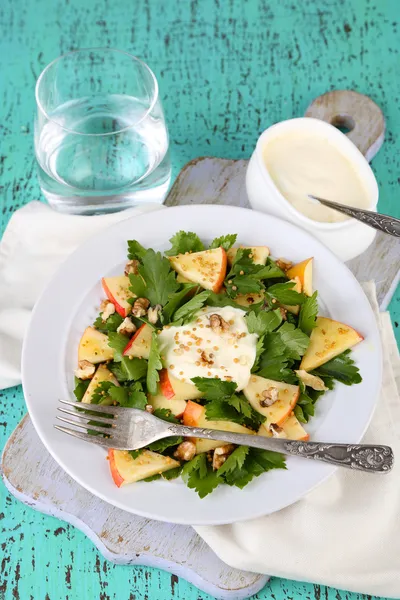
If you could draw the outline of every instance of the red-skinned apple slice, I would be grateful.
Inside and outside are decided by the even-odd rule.
[[[160,370],[160,381],[159,385],[160,391],[166,398],[172,398],[182,400],[192,400],[202,398],[202,393],[198,390],[194,384],[183,382],[179,379],[173,376],[167,369]]]
[[[317,317],[316,322],[316,326],[312,331],[309,345],[303,357],[299,368],[308,371],[314,370],[328,361],[334,358],[346,350],[349,349],[364,339],[362,335],[349,326],[325,317]]]
[[[251,250],[252,259],[255,264],[265,265],[270,252],[268,247],[264,246],[251,247],[245,246],[240,246],[240,248],[245,249]],[[238,248],[236,247],[228,249],[227,254],[228,264],[231,265],[235,258]]]
[[[218,292],[221,288],[226,274],[227,262],[227,256],[224,248],[219,248],[193,253],[185,254],[169,257],[171,265],[175,271],[191,282],[200,284],[203,288]]]
[[[127,301],[134,296],[129,290],[130,282],[128,276],[116,276],[114,277],[102,278],[102,285],[107,297],[114,305],[116,310],[121,317],[125,318],[131,311],[131,304]]]
[[[148,359],[150,352],[151,343],[153,330],[149,324],[145,323],[137,330],[128,343],[123,352],[123,356],[131,356],[135,357]]]
[[[311,296],[313,292],[313,283],[312,279],[313,275],[313,259],[312,257],[294,265],[287,270],[286,274],[289,279],[294,279],[298,277],[300,281],[302,290],[307,296]]]
[[[114,355],[114,351],[108,344],[108,336],[92,327],[88,326],[85,330],[79,343],[78,352],[78,361],[86,360],[94,364],[107,361],[112,359]]]
[[[97,369],[93,377],[90,382],[88,387],[82,399],[82,403],[91,403],[93,394],[96,389],[100,383],[107,381],[111,382],[119,387],[119,384],[113,373],[110,372],[104,364],[100,364]]]
[[[229,421],[220,420],[216,421],[208,420],[205,414],[205,407],[190,400],[187,403],[185,411],[183,415],[183,424],[192,427],[200,427],[230,432],[250,434],[254,434],[254,432],[239,424]],[[227,443],[223,441],[205,440],[198,438],[191,438],[196,444],[196,453],[199,454],[210,450]]]
[[[109,463],[112,477],[115,483],[118,487],[141,480],[166,471],[179,466],[179,462],[169,457],[147,450],[142,450],[135,460],[128,451],[110,449],[108,455]]]
[[[267,418],[265,424],[267,429],[271,423],[281,425],[288,417],[291,413],[299,397],[300,391],[299,386],[289,384],[264,378],[256,375],[251,375],[249,383],[242,391],[254,409]],[[278,389],[278,399],[270,406],[263,406],[259,403],[263,400],[263,392],[272,388]]]

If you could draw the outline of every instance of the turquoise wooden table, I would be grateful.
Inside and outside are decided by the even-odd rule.
[[[400,217],[400,203],[398,198],[400,142],[400,82],[399,71],[400,29],[398,0],[193,0],[85,0],[2,0],[0,7],[0,141],[1,232],[15,208],[41,196],[34,173],[32,125],[35,80],[45,65],[60,54],[80,47],[109,46],[127,50],[145,59],[158,76],[170,131],[174,176],[189,159],[204,155],[234,158],[248,157],[260,132],[275,121],[302,115],[311,100],[325,91],[336,88],[352,88],[369,95],[380,105],[387,119],[387,132],[384,146],[372,163],[380,186],[379,209]],[[11,600],[204,600],[207,596],[175,576],[152,569],[115,566],[105,561],[82,533],[52,518],[39,514],[17,502],[0,488],[0,599]],[[302,583],[273,579],[256,597],[260,599],[299,599],[354,600],[368,597]],[[14,388],[0,394],[0,433],[4,443],[25,412],[21,388]],[[398,292],[389,306],[399,340],[400,296]]]

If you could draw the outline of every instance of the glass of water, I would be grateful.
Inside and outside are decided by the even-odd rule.
[[[54,208],[65,213],[90,214],[113,212],[146,202],[162,202],[169,188],[171,169],[168,148],[168,134],[155,76],[144,62],[125,52],[109,49],[85,49],[69,53],[55,60],[44,69],[37,82],[36,89],[37,114],[35,124],[35,151],[39,169],[40,186],[50,205]]]

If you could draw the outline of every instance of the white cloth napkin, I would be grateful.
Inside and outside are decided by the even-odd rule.
[[[389,474],[373,475],[342,469],[297,503],[269,516],[225,526],[195,527],[197,532],[223,561],[236,568],[285,578],[322,584],[355,592],[400,599],[400,358],[390,319],[388,313],[379,314],[374,285],[366,284],[365,290],[375,311],[380,326],[384,356],[384,374],[381,395],[370,426],[363,440],[366,443],[383,443],[392,446],[396,458],[394,468]]]
[[[98,216],[80,216],[60,214],[41,202],[31,202],[13,214],[0,243],[0,390],[21,383],[20,365],[22,342],[34,304],[57,268],[82,242],[105,227],[132,216],[164,207],[157,204],[148,204],[116,213]]]

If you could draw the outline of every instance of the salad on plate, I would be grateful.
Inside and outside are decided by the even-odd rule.
[[[306,425],[314,414],[316,401],[338,382],[347,385],[360,383],[361,376],[350,355],[353,346],[363,340],[362,335],[349,326],[318,314],[318,299],[312,283],[313,257],[294,265],[285,258],[272,260],[268,246],[236,246],[236,234],[221,235],[207,247],[195,233],[180,231],[171,238],[171,248],[163,254],[134,241],[128,241],[128,259],[124,274],[101,279],[105,296],[96,321],[85,329],[79,344],[74,394],[79,402],[103,405],[117,405],[149,411],[159,418],[190,426],[297,440],[309,440]],[[141,480],[150,481],[160,478],[169,480],[180,477],[203,498],[222,483],[243,488],[254,478],[269,470],[285,468],[285,459],[280,453],[202,439],[170,437],[151,443],[147,448],[133,451],[110,450],[107,457],[112,477],[118,487]]]

